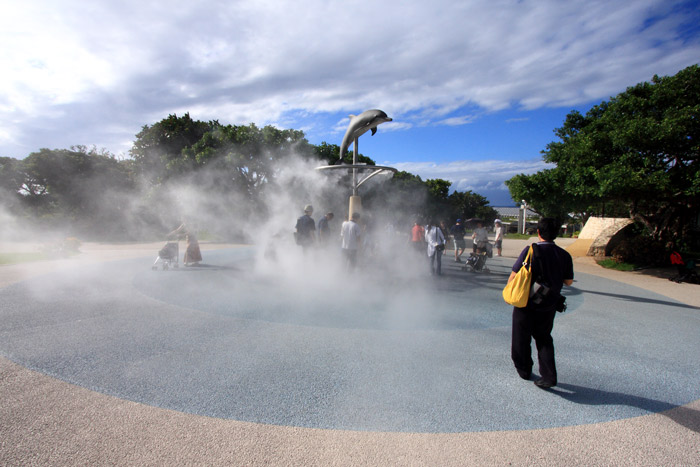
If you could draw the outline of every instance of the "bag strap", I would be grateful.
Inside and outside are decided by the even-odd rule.
[[[539,259],[540,267],[539,265],[538,273],[537,277],[534,278],[536,282],[543,283],[542,277],[541,273],[542,273],[541,261],[541,257],[539,253],[539,248],[537,244],[533,242],[532,246],[533,250],[533,255],[532,262],[534,263],[536,259]]]
[[[525,258],[522,264],[522,267],[524,267],[528,268],[529,265],[529,270],[531,271],[532,266],[532,262],[531,262],[533,254],[533,245],[531,245]]]

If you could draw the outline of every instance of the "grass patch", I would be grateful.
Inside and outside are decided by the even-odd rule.
[[[35,261],[39,261],[48,259],[45,253],[41,252],[23,252],[21,253],[0,253],[0,265],[5,264],[15,264],[19,263]]]
[[[0,253],[0,265],[15,264],[38,261],[62,259],[69,258],[79,254],[79,251],[67,251],[59,252],[41,251],[39,252],[28,252],[6,253]]]
[[[610,269],[621,271],[632,271],[636,268],[634,264],[626,263],[622,262],[620,263],[611,258],[607,258],[596,262],[601,266]]]

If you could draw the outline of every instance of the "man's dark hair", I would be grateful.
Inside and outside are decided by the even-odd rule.
[[[554,218],[541,218],[538,222],[537,229],[541,237],[546,241],[553,241],[557,237],[559,229],[559,225],[558,221]]]

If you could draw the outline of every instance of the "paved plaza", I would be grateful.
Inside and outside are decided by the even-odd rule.
[[[547,391],[519,378],[510,361],[510,309],[499,296],[514,260],[526,241],[509,241],[502,257],[489,259],[489,274],[467,273],[446,253],[441,278],[383,270],[369,276],[300,278],[282,284],[275,275],[254,270],[255,248],[246,246],[203,244],[204,263],[199,267],[155,272],[149,268],[161,244],[119,245],[85,244],[78,258],[0,267],[0,464],[213,465],[700,465],[700,286],[674,283],[649,272],[624,273],[602,269],[588,257],[575,257],[575,284],[566,290],[569,310],[555,319],[554,336],[560,385]]]

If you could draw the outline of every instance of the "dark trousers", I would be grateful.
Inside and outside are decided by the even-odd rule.
[[[343,248],[342,251],[345,258],[346,269],[349,271],[353,271],[356,268],[358,251],[357,249],[347,249]]]
[[[551,335],[556,309],[540,310],[514,307],[513,314],[511,355],[515,366],[520,372],[530,373],[533,365],[531,345],[531,341],[534,337],[537,350],[540,375],[545,380],[556,384],[557,378],[553,340]]]

